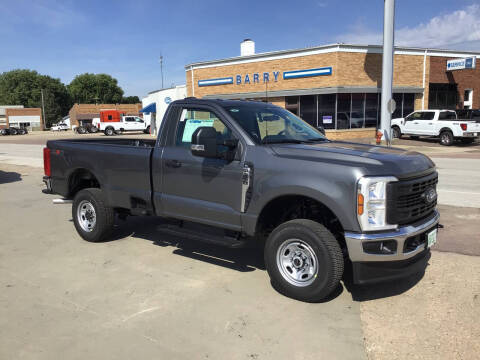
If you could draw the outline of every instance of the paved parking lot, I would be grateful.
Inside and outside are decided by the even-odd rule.
[[[114,241],[98,244],[86,243],[76,234],[71,219],[71,210],[69,205],[51,205],[52,195],[43,195],[41,148],[46,139],[42,134],[23,138],[33,144],[15,144],[15,140],[0,139],[0,289],[0,359],[50,359],[59,357],[71,359],[90,358],[121,359],[141,358],[210,359],[400,359],[411,358],[434,359],[474,359],[479,352],[480,319],[480,207],[474,202],[467,207],[464,199],[472,199],[479,177],[480,152],[477,146],[444,149],[430,144],[413,147],[432,156],[440,171],[440,204],[442,229],[425,274],[405,281],[368,287],[354,287],[346,281],[326,303],[306,304],[283,297],[271,289],[260,253],[250,249],[232,250],[160,236],[155,232],[160,220],[152,218],[130,218],[125,222],[118,221]],[[459,181],[461,176],[462,191],[470,193],[464,197],[459,194],[450,199],[446,190]]]

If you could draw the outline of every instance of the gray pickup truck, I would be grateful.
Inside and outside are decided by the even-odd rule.
[[[432,161],[424,155],[399,149],[328,140],[322,133],[286,110],[268,103],[187,98],[172,103],[164,116],[157,140],[131,139],[81,139],[49,141],[44,151],[46,193],[60,194],[66,202],[72,202],[72,216],[76,230],[84,240],[96,242],[108,239],[116,219],[132,215],[146,215],[163,217],[161,233],[234,247],[240,247],[252,243],[260,244],[264,252],[265,265],[274,288],[285,295],[304,301],[319,301],[329,296],[347,271],[355,283],[362,284],[405,277],[425,269],[430,253],[430,247],[436,240],[438,221],[436,185],[438,176]]]

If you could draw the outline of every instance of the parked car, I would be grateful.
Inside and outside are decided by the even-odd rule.
[[[65,131],[69,130],[69,126],[65,123],[61,123],[61,122],[54,125],[49,129],[52,131]]]
[[[322,133],[288,111],[272,104],[260,102],[187,98],[172,102],[167,109],[157,139],[120,139],[64,140],[48,141],[44,150],[45,192],[63,195],[63,202],[72,202],[72,215],[75,228],[83,239],[94,242],[109,239],[117,213],[121,217],[137,215],[159,216],[164,219],[158,231],[172,236],[237,248],[251,244],[263,245],[266,268],[274,287],[283,294],[303,301],[317,301],[327,298],[337,286],[345,271],[353,271],[353,282],[361,284],[401,278],[425,270],[431,246],[435,243],[439,216],[436,206],[437,173],[433,162],[422,154],[400,149],[353,143],[329,141]]]
[[[480,134],[480,124],[473,121],[463,120],[459,120],[455,111],[451,110],[423,110],[421,111],[415,111],[404,118],[400,118],[392,119],[391,125],[394,138],[399,138],[404,135],[408,135],[414,138],[422,136],[435,137],[439,138],[440,144],[448,146],[452,145],[456,139],[466,143],[470,143],[477,139]]]
[[[9,128],[5,128],[0,130],[1,135],[24,135],[28,133],[28,130],[24,128],[10,127]]]

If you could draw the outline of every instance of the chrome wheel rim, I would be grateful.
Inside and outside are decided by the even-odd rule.
[[[307,286],[314,282],[317,276],[318,270],[318,262],[316,254],[310,246],[305,242],[299,239],[289,239],[284,241],[278,249],[276,258],[277,266],[283,278],[288,282],[293,285],[302,287]]]
[[[77,219],[79,224],[82,229],[87,232],[91,232],[95,228],[96,220],[96,214],[95,209],[92,204],[92,203],[86,200],[82,200],[79,205],[77,209]]]
[[[445,143],[449,143],[449,138],[447,134],[442,134],[442,142]]]

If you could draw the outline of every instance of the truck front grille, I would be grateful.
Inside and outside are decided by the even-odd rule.
[[[436,197],[430,202],[426,193],[434,189],[436,193],[436,187],[438,180],[438,174],[435,172],[423,177],[410,180],[405,180],[389,183],[387,187],[387,222],[391,224],[397,224],[401,225],[408,224],[428,216],[433,213],[437,203]]]

